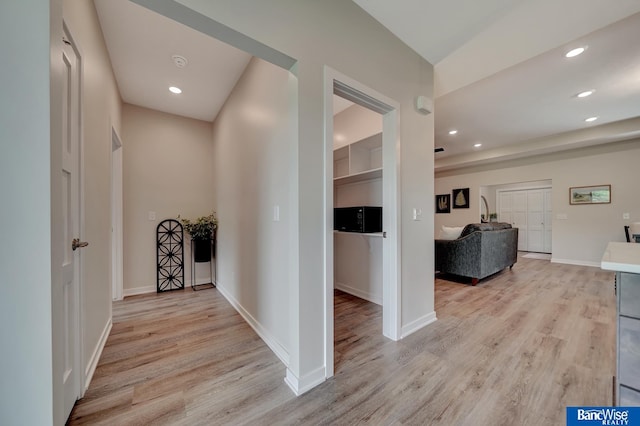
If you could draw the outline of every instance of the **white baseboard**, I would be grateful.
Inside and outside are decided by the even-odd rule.
[[[109,335],[112,328],[112,318],[110,318],[105,326],[98,342],[93,352],[85,369],[84,386],[82,393],[84,396],[84,393],[88,388],[94,374],[100,358],[107,341]]]
[[[217,283],[217,289],[246,321],[258,335],[278,357],[282,361],[285,366],[289,366],[290,359],[288,351],[279,343],[271,333],[267,330],[226,290],[224,286]]]
[[[299,396],[310,390],[316,386],[322,383],[326,380],[326,374],[324,366],[317,369],[306,375],[302,378],[298,378],[288,367],[286,373],[285,382],[295,394],[297,396]]]
[[[436,321],[437,321],[436,314],[435,310],[434,311],[403,326],[401,330],[401,339],[406,337],[424,327]]]
[[[600,262],[584,261],[568,259],[560,259],[552,257],[551,262],[552,263],[566,264],[573,265],[582,266],[595,267],[600,268],[601,265]]]
[[[155,286],[150,286],[138,287],[123,289],[123,298],[125,297],[137,295],[150,293],[154,293],[157,291],[157,287],[154,285]]]
[[[378,305],[382,305],[382,296],[370,293],[350,286],[339,282],[335,281],[333,286],[337,289],[342,291],[353,295],[362,299],[369,301]]]
[[[130,288],[123,290],[123,298],[125,297],[144,294],[153,293],[157,292],[157,288],[156,284],[151,286],[147,286]],[[209,284],[211,283],[211,277],[206,277],[204,278],[200,278],[196,280],[196,285]],[[191,284],[190,280],[189,282],[185,282],[185,287],[189,287]]]

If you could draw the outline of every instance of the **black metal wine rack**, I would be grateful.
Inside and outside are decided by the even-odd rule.
[[[184,289],[184,235],[182,226],[177,220],[171,219],[167,219],[158,224],[157,229],[157,293],[161,292],[182,289]]]

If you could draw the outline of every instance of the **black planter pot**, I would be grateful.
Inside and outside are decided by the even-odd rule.
[[[211,259],[211,239],[205,240],[192,240],[192,248],[194,251],[194,261],[197,263],[209,262]]]

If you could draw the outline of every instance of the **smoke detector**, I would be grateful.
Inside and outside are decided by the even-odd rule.
[[[182,56],[178,55],[174,55],[173,54],[172,59],[175,65],[179,68],[183,68],[187,66],[188,62],[186,58]]]

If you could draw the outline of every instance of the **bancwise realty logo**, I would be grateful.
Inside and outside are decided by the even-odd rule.
[[[636,426],[640,425],[640,407],[567,407],[566,412],[566,426],[585,426],[589,425],[608,426],[613,425],[632,426]]]

